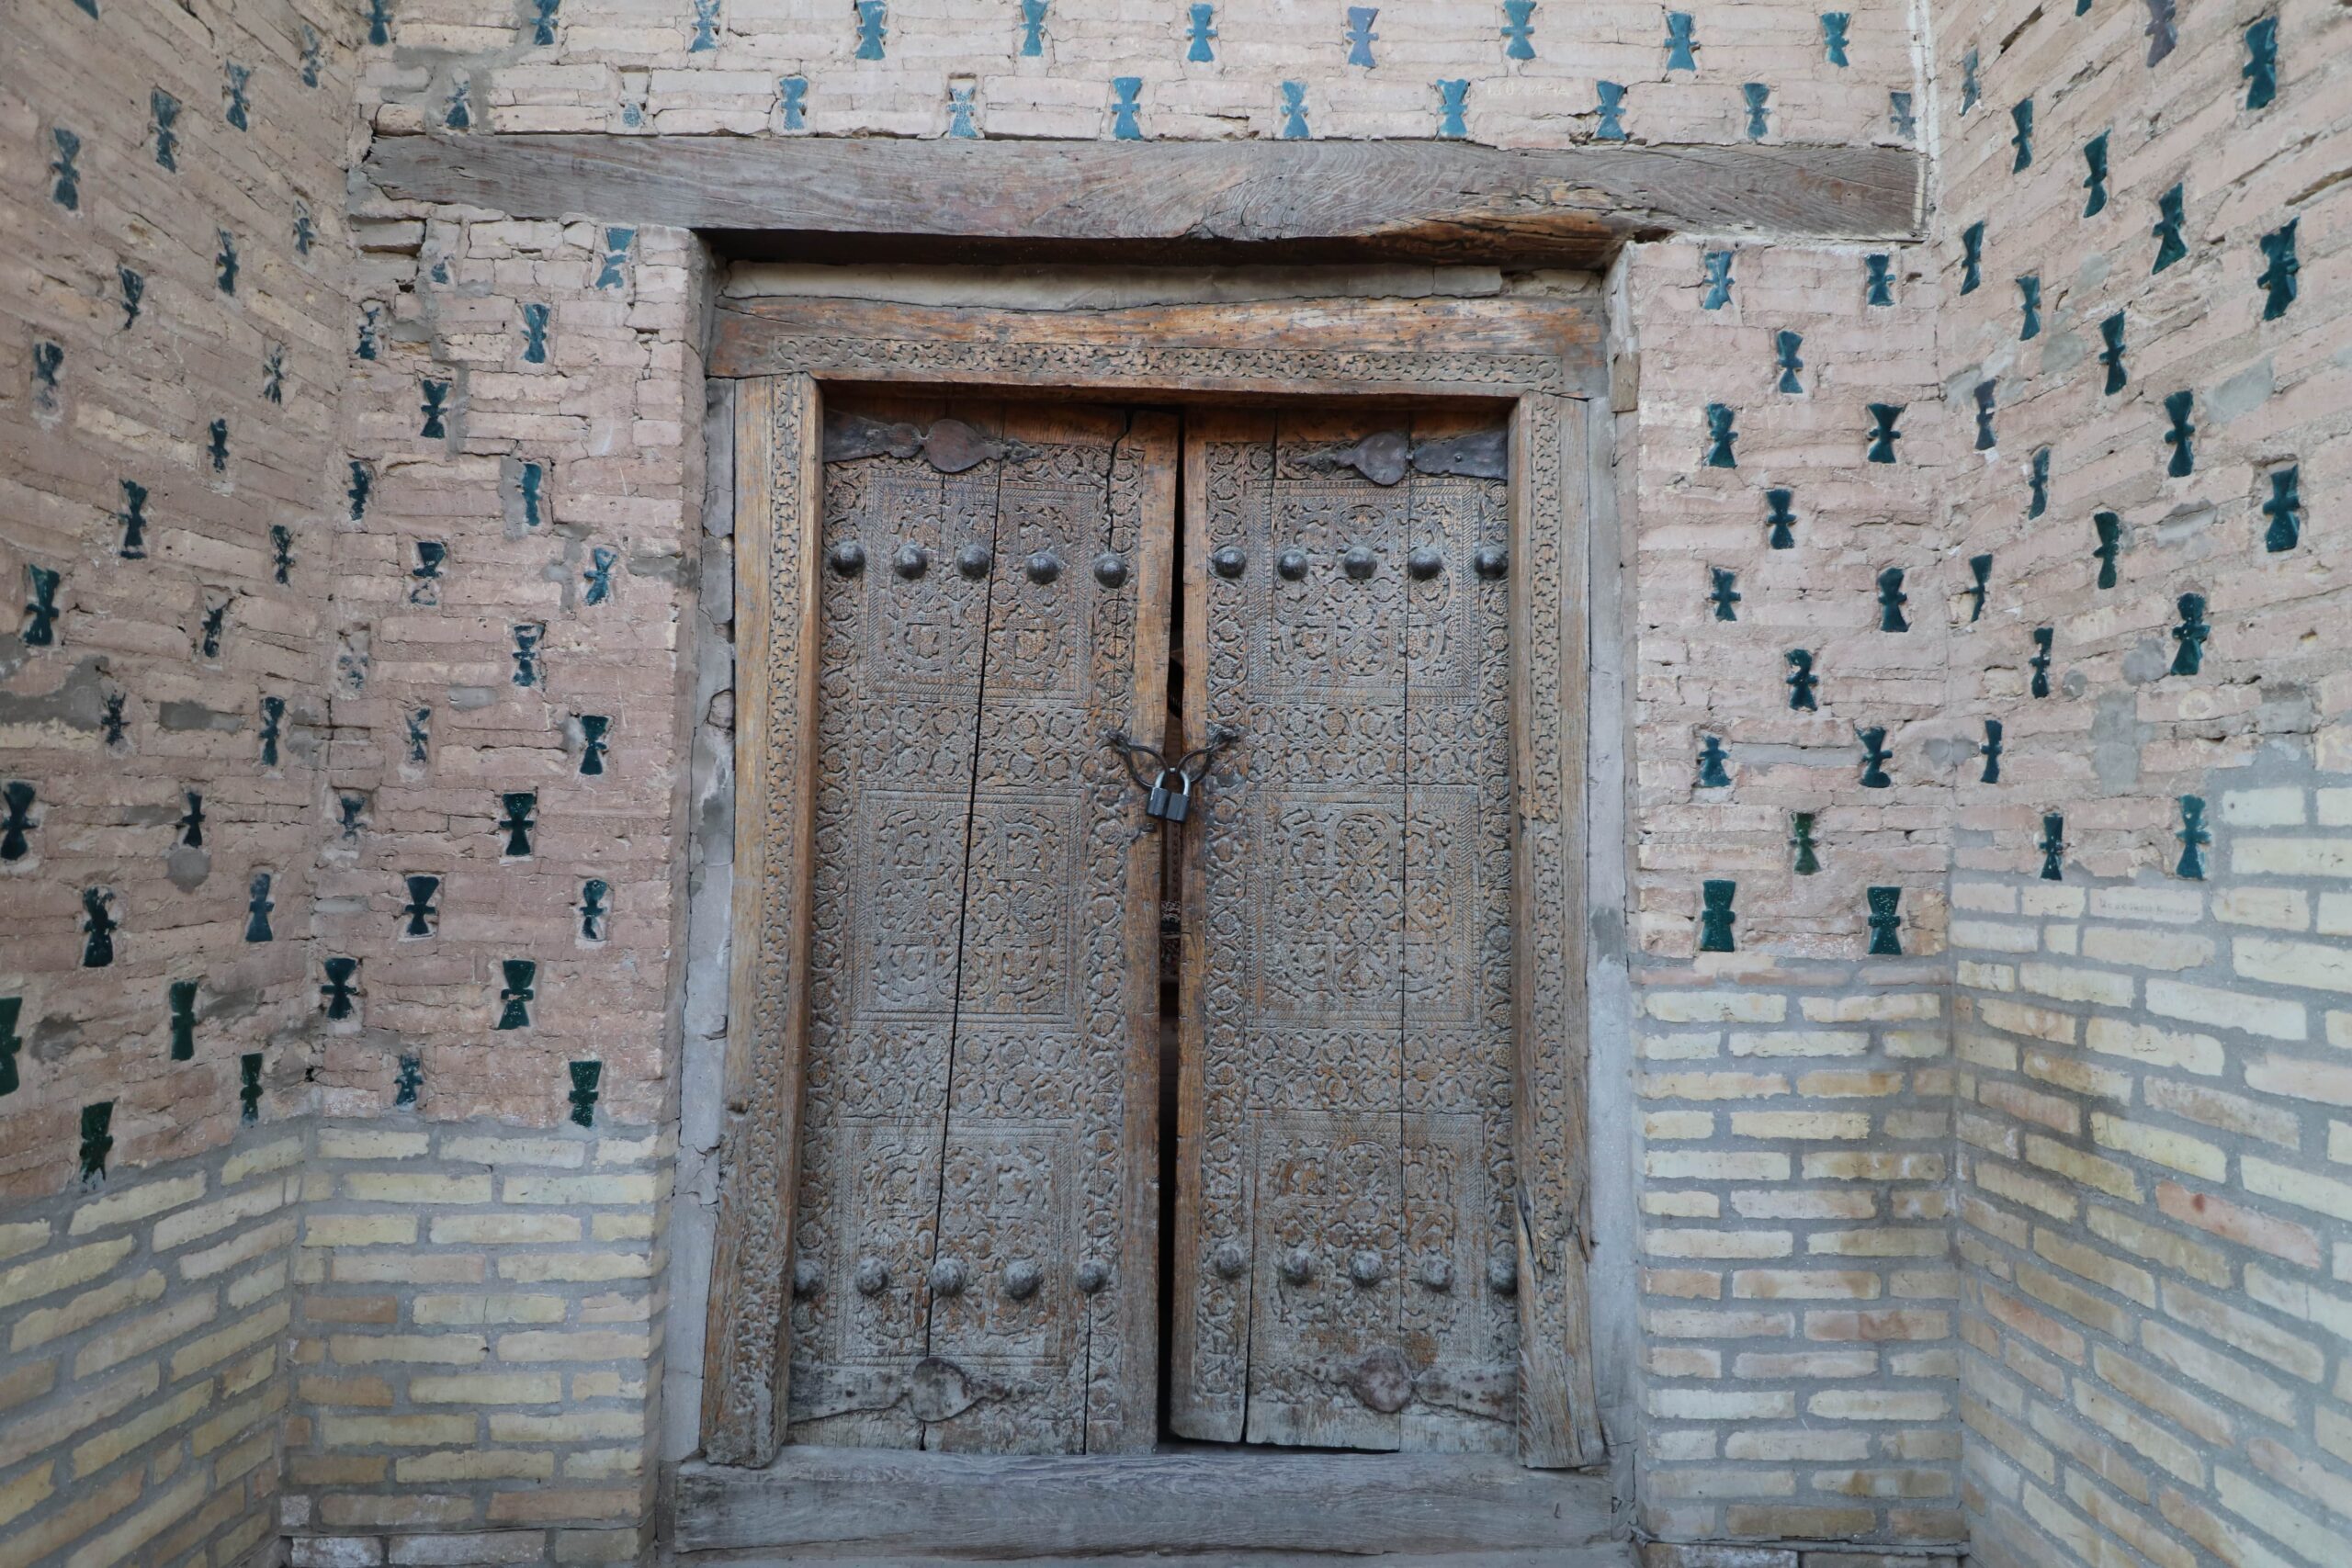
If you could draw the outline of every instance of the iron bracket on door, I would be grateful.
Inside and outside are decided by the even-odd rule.
[[[1188,818],[1194,789],[1205,774],[1209,762],[1218,751],[1242,739],[1239,730],[1224,725],[1212,728],[1207,745],[1187,751],[1172,764],[1159,749],[1134,740],[1121,728],[1105,734],[1105,743],[1118,750],[1131,776],[1146,795],[1147,814],[1150,818],[1182,824]],[[1149,759],[1153,775],[1148,779],[1137,759]]]

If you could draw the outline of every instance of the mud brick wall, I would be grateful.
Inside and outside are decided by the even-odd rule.
[[[0,108],[8,151],[0,194],[11,239],[0,442],[8,452],[0,506],[0,788],[7,791],[0,880],[12,933],[0,990],[0,1192],[26,1199],[73,1187],[85,1108],[110,1105],[108,1169],[119,1174],[225,1144],[242,1122],[243,1058],[257,1052],[264,1115],[298,1104],[317,978],[307,961],[311,844],[323,720],[337,388],[343,376],[348,270],[342,197],[352,77],[340,17],[277,3],[183,8],[139,0],[117,6],[36,6],[11,18]]]
[[[1952,486],[1953,551],[1992,558],[1989,609],[1951,645],[1954,739],[1982,747],[1987,718],[2005,725],[1997,781],[1978,758],[1957,760],[1953,888],[1967,1501],[1978,1560],[1996,1565],[2342,1562],[2352,1527],[2352,924],[2342,903],[2352,687],[2345,678],[2346,401],[2344,288],[2350,200],[2314,152],[2344,136],[2352,43],[2340,6],[2284,5],[1938,7],[1944,190],[1934,250],[1945,296],[1940,354],[1956,424],[1976,432]],[[2046,671],[2033,667],[2037,629],[2050,637]],[[2119,324],[2120,375],[2101,359]]]
[[[471,0],[385,0],[384,51],[371,57],[363,91],[374,127],[386,134],[450,127],[454,115],[469,130],[1169,139],[1463,136],[1497,145],[1555,146],[1592,138],[1661,142],[1916,142],[1917,134],[1910,10],[1890,4],[1843,6],[1828,26],[1817,6],[1776,3],[1567,6],[1560,2],[1362,7],[1247,0],[1207,3],[935,0],[662,0],[650,4],[541,0],[493,16]]]
[[[1620,516],[1630,518],[1634,642],[1630,846],[1644,1393],[1639,1516],[1661,1564],[1713,1561],[1669,1551],[1674,1542],[1856,1540],[1910,1546],[1959,1540],[1955,1321],[1948,1199],[1951,1072],[1945,1000],[1946,783],[1937,729],[1951,627],[1970,612],[1942,546],[1937,491],[1947,453],[1933,344],[1939,287],[1906,253],[1700,244],[1637,246],[1612,276]],[[1890,462],[1871,460],[1875,404],[1900,409]],[[1870,770],[1857,729],[1880,731],[1886,761]]]
[[[162,1561],[224,1566],[275,1556],[289,1277],[319,976],[310,949],[311,874],[332,633],[326,611],[349,269],[343,193],[353,125],[353,24],[339,8],[302,0],[96,0],[12,7],[0,31],[0,225],[9,236],[0,282],[0,1562]]]
[[[435,1121],[489,1115],[543,1128],[584,1112],[599,1123],[652,1124],[664,1110],[677,907],[673,884],[684,805],[676,762],[688,717],[678,687],[680,626],[690,615],[702,481],[701,252],[691,235],[589,223],[539,223],[366,207],[353,220],[362,256],[349,378],[353,470],[366,478],[335,535],[335,611],[347,658],[338,668],[327,769],[334,818],[322,826],[319,930],[324,953],[356,962],[347,1006],[324,1017],[318,1082],[330,1116],[411,1111]]]
[[[322,1122],[301,1260],[287,1522],[304,1561],[400,1562],[441,1550],[421,1537],[494,1529],[513,1550],[561,1562],[631,1561],[648,1545],[662,1326],[658,1279],[671,1166],[683,920],[684,692],[681,629],[693,617],[701,495],[703,252],[690,234],[594,223],[543,223],[360,203],[353,220],[361,254],[349,375],[350,461],[367,479],[337,532],[336,619],[354,659],[339,671],[319,875],[322,953],[354,964],[347,1009],[322,1015],[318,1080]]]

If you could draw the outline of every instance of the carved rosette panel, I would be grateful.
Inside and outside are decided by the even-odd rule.
[[[1508,543],[1510,519],[1500,479],[1408,471],[1381,485],[1344,457],[1362,432],[1311,419],[1232,416],[1193,434],[1187,559],[1188,727],[1233,724],[1245,739],[1219,763],[1201,817],[1187,909],[1200,945],[1185,977],[1172,1413],[1179,1434],[1224,1440],[1447,1450],[1510,1449],[1517,1359],[1516,1308],[1489,1283],[1488,1258],[1511,1234],[1510,649],[1507,585],[1473,570],[1478,547]],[[1435,553],[1437,571],[1408,570],[1416,552]]]
[[[1125,1394],[1117,1320],[1080,1286],[1083,1263],[1122,1257],[1129,969],[1125,923],[1136,803],[1102,732],[1132,723],[1137,582],[1102,582],[1091,567],[1105,551],[1132,556],[1147,525],[1167,532],[1173,518],[1145,516],[1146,478],[1173,471],[1172,439],[1143,451],[1125,417],[1086,410],[964,410],[955,439],[862,453],[826,464],[811,911],[811,987],[797,1258],[812,1281],[793,1304],[792,1440],[1008,1452],[1076,1452],[1152,1415],[1099,1406]]]
[[[1415,478],[1408,548],[1434,556],[1436,570],[1408,579],[1406,756],[1409,783],[1405,850],[1405,1113],[1420,1135],[1408,1140],[1406,1195],[1413,1217],[1408,1259],[1407,1339],[1424,1371],[1404,1413],[1408,1448],[1480,1450],[1514,1447],[1520,1326],[1515,1303],[1497,1290],[1488,1265],[1509,1252],[1512,1231],[1514,1087],[1512,879],[1513,835],[1510,606],[1508,575],[1479,570],[1480,550],[1509,550],[1511,523],[1502,481],[1459,476]],[[1434,1216],[1459,1216],[1449,1235],[1439,1229]]]

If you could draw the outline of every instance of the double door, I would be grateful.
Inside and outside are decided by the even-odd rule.
[[[790,1440],[1007,1452],[1148,1449],[1160,1436],[1325,1447],[1509,1451],[1521,1377],[1512,1202],[1512,870],[1507,525],[1500,435],[1475,419],[1166,412],[1071,406],[881,402],[831,410],[825,429],[806,1082],[793,1284]],[[1109,734],[1199,740],[1222,726],[1238,737],[1215,758],[1182,825],[1152,818]],[[1161,909],[1181,909],[1178,974],[1161,976]],[[1174,1126],[1161,1124],[1162,1030],[1173,1039]],[[1175,1139],[1174,1192],[1161,1192],[1160,1144]]]

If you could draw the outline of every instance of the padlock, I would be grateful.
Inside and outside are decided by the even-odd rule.
[[[1149,817],[1181,824],[1187,819],[1191,802],[1190,792],[1193,781],[1177,767],[1166,767],[1160,771],[1149,793],[1147,808]],[[1170,789],[1171,779],[1176,786]]]

